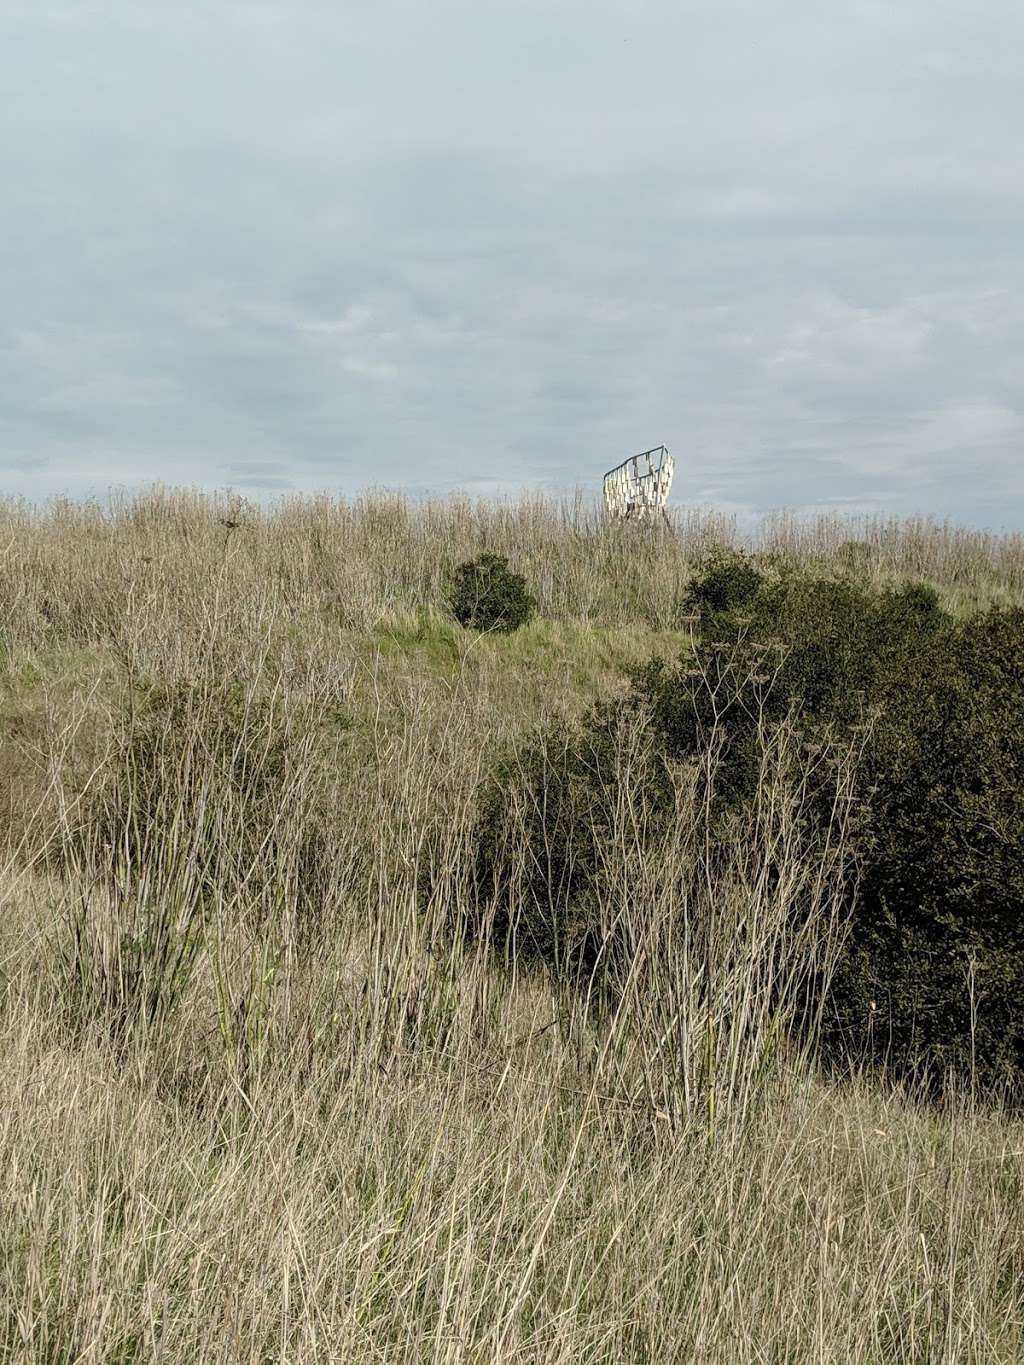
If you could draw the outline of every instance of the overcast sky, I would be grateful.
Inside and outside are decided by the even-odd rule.
[[[713,503],[744,514],[785,506],[921,512],[999,528],[1024,524],[1024,4],[1016,0],[115,0],[0,0],[0,491],[36,497],[158,482],[235,488],[251,497],[318,488],[351,493],[372,484],[433,491],[595,486],[610,463],[664,440],[678,458],[673,502]]]

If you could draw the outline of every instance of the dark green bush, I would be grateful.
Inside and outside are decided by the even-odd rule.
[[[919,1066],[939,1076],[947,1068],[996,1082],[1024,1080],[1024,612],[993,610],[944,630],[932,647],[909,659],[888,693],[886,713],[873,732],[864,779],[871,785],[871,820],[853,932],[836,998],[832,1043],[839,1049],[851,1043],[903,1071]]]
[[[749,606],[763,585],[763,576],[745,553],[725,547],[714,547],[696,562],[684,602],[687,611],[700,618],[703,627],[713,629],[728,622],[737,612],[741,612]]]
[[[899,1076],[924,1075],[938,1084],[949,1069],[988,1082],[1024,1080],[1024,611],[996,609],[961,622],[948,616],[926,584],[880,593],[860,584],[793,574],[748,590],[754,578],[738,571],[735,594],[713,566],[701,591],[707,623],[695,651],[673,665],[657,660],[635,671],[625,704],[648,713],[654,749],[680,763],[704,751],[713,738],[722,746],[710,836],[726,841],[751,804],[758,771],[759,726],[794,716],[802,741],[812,753],[853,746],[859,753],[857,829],[860,876],[847,944],[830,995],[823,1040],[825,1057],[841,1065],[867,1060]],[[596,958],[593,906],[601,868],[601,811],[608,808],[609,752],[614,716],[608,707],[595,711],[577,734],[552,739],[523,764],[515,779],[528,796],[517,834],[529,849],[517,894],[526,911],[517,933],[557,967],[573,944],[577,962]],[[496,902],[502,874],[495,838],[503,797],[498,782],[479,841],[482,884]],[[671,815],[671,794],[654,767],[647,782],[651,830]],[[827,821],[828,786],[823,781],[818,819]]]
[[[511,570],[505,557],[486,552],[474,560],[463,563],[455,571],[450,596],[452,614],[458,623],[464,627],[480,631],[510,633],[525,625],[532,618],[537,606],[536,600],[529,592],[524,578]]]
[[[595,892],[604,842],[610,834],[609,791],[614,770],[614,714],[610,707],[595,711],[584,728],[554,728],[499,765],[484,796],[476,832],[476,879],[481,902],[492,906],[489,933],[511,962],[545,962],[561,978],[577,981],[593,967],[600,940]]]
[[[938,1082],[949,1068],[995,1082],[1024,1076],[1024,612],[996,610],[958,623],[943,613],[933,589],[920,585],[881,594],[845,583],[795,578],[762,591],[751,620],[728,644],[737,682],[734,703],[725,709],[688,666],[650,666],[634,680],[639,695],[651,706],[660,745],[677,757],[696,750],[715,719],[727,736],[721,794],[739,808],[750,799],[755,772],[755,717],[795,708],[807,743],[860,742],[861,875],[849,939],[833,989],[825,1043],[832,1058],[879,1062],[901,1077],[919,1072]],[[704,642],[697,651],[699,670],[721,669],[721,651]]]

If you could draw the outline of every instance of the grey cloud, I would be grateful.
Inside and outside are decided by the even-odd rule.
[[[267,460],[242,460],[229,463],[224,467],[229,473],[244,477],[251,477],[268,476],[272,477],[283,476],[287,470],[287,466],[283,461]]]
[[[1024,15],[1014,0],[821,4],[807,0],[559,0],[321,2],[272,0],[152,7],[119,0],[10,0],[0,161],[6,199],[0,261],[6,315],[0,325],[0,422],[5,490],[35,496],[153,480],[353,491],[374,480],[376,463],[410,490],[591,485],[615,458],[666,439],[680,458],[676,497],[752,510],[785,505],[872,506],[1020,525],[1024,292],[1024,193],[1017,146],[1024,113],[1019,64]]]
[[[295,490],[295,485],[292,480],[284,477],[237,475],[230,479],[230,486],[234,488],[245,488],[257,491],[278,492]]]

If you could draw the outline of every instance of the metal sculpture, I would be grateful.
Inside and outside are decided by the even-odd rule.
[[[614,518],[624,520],[644,520],[659,511],[665,516],[665,509],[674,471],[674,461],[666,446],[662,445],[628,458],[604,475],[604,497],[609,514]]]

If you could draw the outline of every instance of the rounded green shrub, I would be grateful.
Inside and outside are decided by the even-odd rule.
[[[511,633],[530,621],[536,610],[537,601],[529,592],[524,578],[510,569],[507,558],[486,552],[474,560],[459,565],[454,574],[450,595],[450,606],[455,619],[462,627],[484,632]]]
[[[684,601],[687,611],[700,618],[703,627],[712,627],[727,623],[732,616],[746,609],[754,599],[765,582],[763,576],[747,555],[740,551],[718,546],[710,550],[696,562]]]

